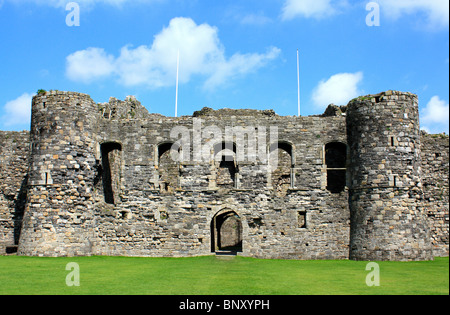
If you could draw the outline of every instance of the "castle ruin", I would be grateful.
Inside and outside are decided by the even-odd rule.
[[[111,98],[109,103],[96,103],[84,93],[52,91],[38,94],[33,98],[31,132],[0,132],[0,254],[18,251],[19,255],[56,257],[97,255],[159,257],[184,257],[208,255],[228,251],[247,257],[275,259],[295,259],[414,260],[430,260],[437,256],[448,256],[449,248],[448,157],[450,140],[444,135],[429,135],[420,131],[418,98],[415,94],[392,91],[356,98],[346,106],[330,106],[323,115],[306,117],[278,116],[273,111],[213,109],[206,108],[189,116],[174,118],[150,113],[132,96],[123,101]]]

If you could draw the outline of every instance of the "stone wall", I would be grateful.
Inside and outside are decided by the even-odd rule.
[[[431,239],[435,256],[448,254],[448,137],[422,134],[421,142],[418,126],[417,100],[413,94],[392,91],[356,99],[346,107],[330,106],[325,115],[305,117],[280,117],[272,111],[213,109],[205,108],[191,116],[172,118],[150,113],[133,97],[97,104],[86,94],[54,91],[33,98],[31,134],[0,132],[0,216],[0,250],[17,245],[20,237],[19,254],[43,256],[110,255],[160,257],[174,257],[208,255],[218,250],[230,247],[249,257],[293,259],[431,259],[427,241]]]
[[[327,143],[339,141],[346,144],[345,117],[279,117],[270,112],[229,110],[215,111],[205,109],[192,117],[170,118],[150,115],[144,120],[101,120],[98,143],[118,143],[122,146],[121,157],[122,165],[120,195],[114,205],[105,205],[100,190],[95,191],[96,213],[97,222],[95,232],[97,236],[93,244],[93,253],[101,255],[150,256],[190,256],[211,254],[214,249],[214,220],[224,213],[232,213],[241,220],[242,255],[264,258],[323,259],[348,259],[349,215],[347,191],[332,193],[327,190],[326,167],[324,163],[324,148]],[[278,167],[270,173],[267,162],[259,156],[254,161],[245,156],[253,142],[246,139],[242,146],[235,137],[230,140],[233,144],[227,146],[226,127],[250,128],[255,132],[265,130],[264,136],[258,139],[256,151],[261,150],[269,156],[271,148],[276,151],[290,144],[289,154],[284,149],[279,161],[288,186],[281,191],[269,180],[279,173]],[[167,144],[176,142],[182,134],[189,135],[190,142],[179,149],[175,144],[172,154],[182,156],[189,149],[188,159],[177,164],[167,163]],[[195,161],[197,140],[201,147],[206,160]],[[236,160],[240,149],[244,149],[245,161]],[[271,137],[275,132],[273,126],[277,129],[277,143],[271,143]],[[215,136],[209,135],[208,131],[216,131]],[[174,138],[170,136],[173,130],[177,131]]]
[[[27,179],[29,160],[29,151],[30,137],[29,132],[6,132],[0,131],[0,254],[5,253],[12,253],[17,250],[27,194]]]
[[[433,251],[436,256],[449,256],[449,159],[449,136],[444,134],[436,135],[430,135],[422,132],[421,143],[422,171],[422,182],[424,194],[423,202],[430,226],[431,232]]]

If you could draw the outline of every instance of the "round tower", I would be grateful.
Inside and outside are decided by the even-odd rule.
[[[430,237],[425,215],[421,206],[422,193],[421,182],[420,137],[418,98],[415,94],[390,91],[376,95],[370,95],[352,100],[348,105],[347,116],[347,130],[350,149],[350,194],[349,199],[351,214],[350,258],[356,260],[432,260]]]
[[[91,251],[91,242],[93,230],[93,208],[92,187],[96,175],[95,142],[94,137],[95,133],[97,106],[88,95],[69,92],[51,91],[34,96],[32,103],[31,142],[31,156],[29,174],[27,201],[18,251],[19,255],[42,256],[66,256],[89,255]]]

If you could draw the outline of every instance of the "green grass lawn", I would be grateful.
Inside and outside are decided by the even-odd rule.
[[[220,259],[213,256],[192,258],[135,258],[113,257],[49,258],[41,258],[10,256],[0,256],[0,294],[44,294],[72,294],[167,295],[308,295],[361,294],[365,295],[386,294],[449,294],[449,258],[439,258],[431,262],[380,262],[380,287],[370,287],[366,286],[366,277],[370,271],[365,271],[367,262],[343,261],[312,261],[266,260],[238,257],[228,260]],[[66,270],[66,265],[70,262],[76,262],[80,269],[80,287],[70,287],[66,286],[66,276],[71,272]]]

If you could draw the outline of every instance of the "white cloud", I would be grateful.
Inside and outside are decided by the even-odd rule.
[[[338,7],[344,4],[346,4],[346,0],[286,0],[283,6],[282,11],[282,20],[290,20],[299,17],[312,18],[316,18],[318,19],[327,17],[338,13]]]
[[[113,63],[114,61],[114,57],[106,54],[104,50],[99,48],[89,48],[85,50],[78,51],[68,56],[66,60],[67,64],[66,73],[69,79],[88,83],[94,80],[110,75],[114,69]]]
[[[430,28],[448,28],[449,24],[449,0],[394,0],[396,1],[388,0],[378,0],[383,13],[389,17],[395,19],[397,19],[404,15],[407,15],[419,13],[425,14],[425,22],[424,26]],[[417,20],[418,24],[424,22]]]
[[[363,80],[363,72],[358,72],[356,73],[340,73],[332,76],[327,80],[323,80],[319,82],[318,86],[314,89],[312,97],[315,106],[322,109],[326,108],[329,104],[333,103],[337,105],[345,105],[352,99],[362,94],[357,85]]]
[[[7,128],[13,127],[28,128],[31,120],[31,104],[33,95],[28,93],[24,93],[16,99],[8,102],[4,105],[3,109],[4,115],[0,117],[1,125]]]
[[[225,56],[225,50],[218,37],[218,29],[207,24],[197,25],[191,18],[173,18],[168,26],[155,36],[151,46],[142,45],[136,48],[127,45],[121,49],[120,54],[117,58],[107,54],[102,48],[91,48],[76,52],[67,57],[67,66],[66,71],[67,77],[74,81],[89,82],[108,76],[114,75],[125,86],[145,85],[152,88],[164,87],[173,85],[175,81],[177,53],[180,52],[180,83],[187,83],[194,75],[201,75],[206,77],[205,88],[213,88],[238,75],[244,75],[261,67],[278,56],[281,51],[277,48],[271,48],[264,54],[235,54],[227,60]]]
[[[430,132],[434,132],[438,133],[444,131],[448,133],[449,131],[449,103],[442,100],[437,96],[433,96],[426,106],[421,112],[421,122],[423,125],[423,129],[424,129]]]
[[[240,54],[236,54],[231,57],[229,61],[223,61],[216,64],[216,70],[209,78],[205,83],[205,87],[209,88],[213,88],[223,83],[228,79],[230,79],[240,75],[244,75],[251,72],[256,70],[265,65],[270,61],[278,57],[281,51],[281,50],[275,47],[271,47],[265,54],[248,54],[244,55]]]

